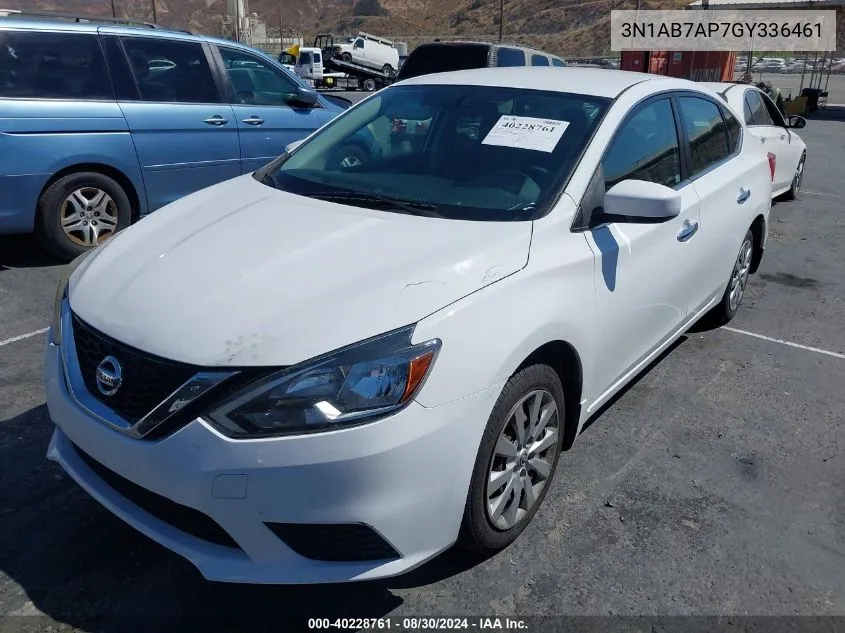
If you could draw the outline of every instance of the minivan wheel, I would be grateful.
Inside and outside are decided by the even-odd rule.
[[[560,457],[564,421],[564,391],[558,374],[549,366],[538,364],[523,369],[509,379],[496,402],[482,437],[474,468],[458,542],[459,547],[479,551],[497,551],[512,543],[532,520],[548,491]]]
[[[72,259],[98,245],[130,224],[132,210],[128,196],[121,186],[111,178],[96,172],[78,172],[60,178],[44,191],[37,204],[36,234],[46,249],[65,259]]]
[[[746,288],[752,265],[754,249],[754,236],[751,230],[748,230],[745,236],[736,259],[729,279],[721,300],[710,312],[706,317],[714,327],[725,325],[732,320],[740,308]]]

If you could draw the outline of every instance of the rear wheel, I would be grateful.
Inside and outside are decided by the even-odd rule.
[[[129,199],[121,185],[111,178],[96,172],[78,172],[60,178],[46,189],[39,199],[37,206],[36,235],[46,249],[63,258],[72,259],[98,245],[130,224],[132,211]]]
[[[564,425],[564,394],[560,379],[550,366],[537,364],[523,369],[507,382],[490,416],[480,444],[469,490],[458,545],[464,548],[479,551],[495,551],[505,547],[516,539],[534,517],[547,493],[559,461]]]
[[[363,81],[362,86],[363,90],[367,92],[372,92],[376,90],[376,84],[375,80],[370,78]]]
[[[392,78],[394,74],[394,72],[393,68],[389,64],[385,64],[382,70],[383,74],[388,78]]]
[[[732,320],[738,311],[744,295],[752,264],[754,249],[754,236],[750,229],[746,234],[739,251],[727,285],[720,303],[711,310],[707,317],[715,327],[725,325]]]
[[[350,62],[352,61],[352,57],[350,53],[343,53],[341,56],[342,61],[346,62]]]

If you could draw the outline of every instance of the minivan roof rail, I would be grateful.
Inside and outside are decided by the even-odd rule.
[[[173,29],[149,22],[145,21],[128,18],[115,18],[49,11],[8,9],[0,9],[0,17],[34,18],[39,19],[51,19],[70,20],[76,22],[86,22],[124,25],[142,26],[153,29],[175,30],[181,32],[190,34],[190,31],[177,29]]]

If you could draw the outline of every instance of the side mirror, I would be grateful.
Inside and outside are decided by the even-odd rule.
[[[787,128],[793,128],[800,129],[806,127],[806,120],[803,116],[794,115],[787,117]]]
[[[618,183],[605,193],[603,215],[607,216],[627,218],[619,221],[635,222],[656,222],[665,221],[678,216],[681,209],[681,192],[657,183],[638,180],[625,180]]]
[[[285,152],[287,153],[291,153],[303,143],[305,139],[301,139],[296,141],[295,141],[288,144],[285,148]]]
[[[317,103],[318,97],[318,93],[314,90],[308,87],[301,85],[296,87],[294,92],[287,95],[287,100],[290,102],[307,107],[313,106]]]

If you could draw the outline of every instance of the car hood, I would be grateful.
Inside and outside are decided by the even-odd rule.
[[[531,222],[476,222],[427,218],[338,205],[277,191],[246,175],[202,190],[155,212],[113,237],[77,269],[69,281],[69,302],[76,316],[110,337],[153,355],[202,366],[248,366],[289,365],[412,323],[473,292],[523,268],[527,262],[532,228]]]

